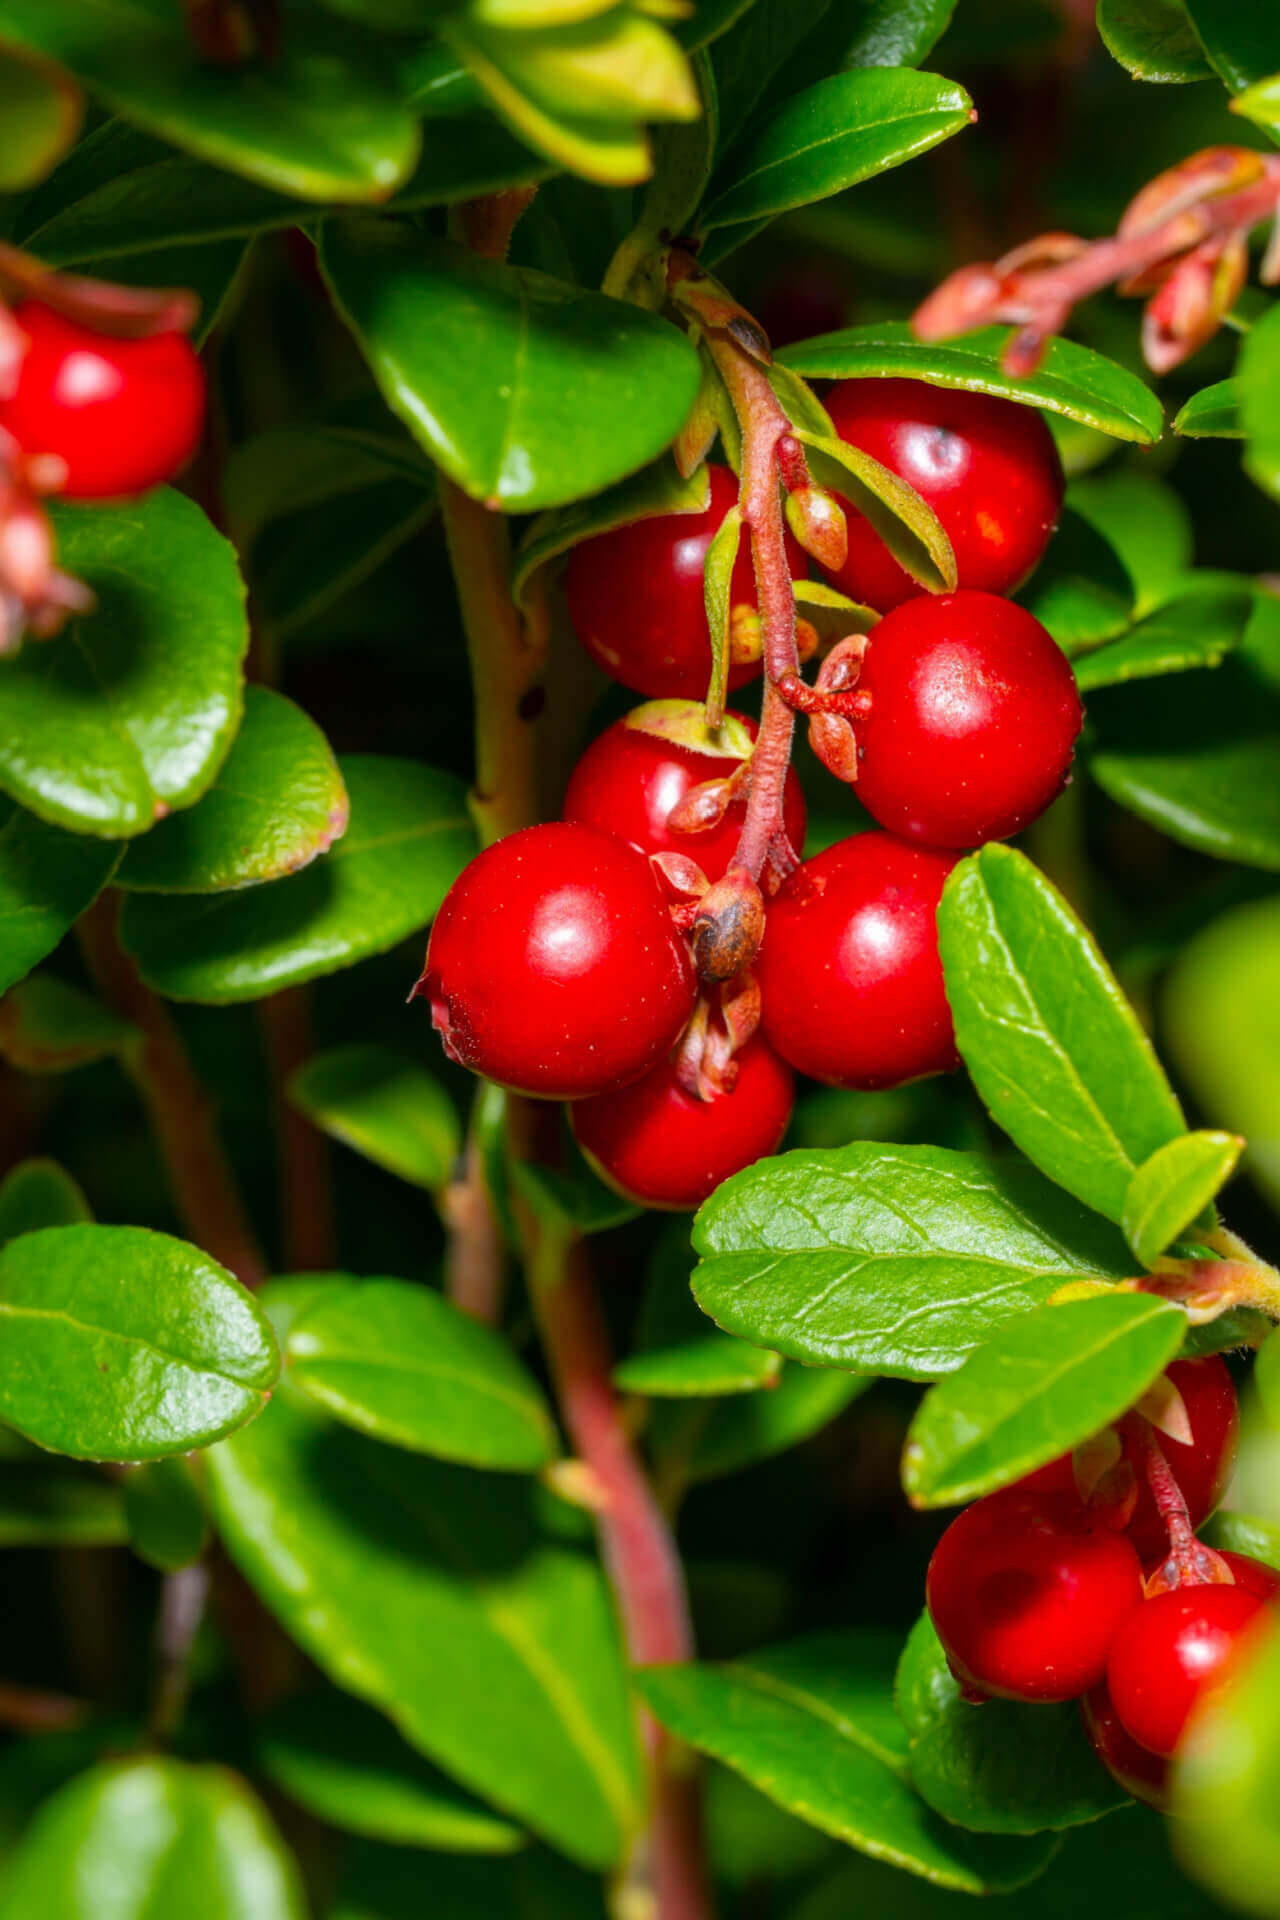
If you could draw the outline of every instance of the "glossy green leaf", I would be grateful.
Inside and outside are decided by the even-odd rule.
[[[1200,1530],[1200,1537],[1217,1550],[1234,1552],[1246,1555],[1280,1571],[1280,1527],[1274,1522],[1249,1514],[1220,1509]]]
[[[840,439],[797,427],[796,436],[804,445],[814,481],[846,498],[869,522],[889,550],[915,581],[930,591],[949,590],[956,584],[956,562],[949,538],[931,507],[905,482],[870,455]]]
[[[1233,107],[1241,116],[1267,129],[1274,137],[1280,130],[1280,76],[1270,75],[1237,94]]]
[[[1212,1690],[1181,1743],[1173,1783],[1177,1853],[1185,1865],[1212,1894],[1228,1902],[1232,1909],[1274,1920],[1280,1883],[1280,1831],[1273,1815],[1280,1783],[1280,1638],[1262,1629],[1241,1647],[1225,1686]]]
[[[0,1920],[155,1920],[180,1914],[183,1920],[305,1920],[306,1906],[297,1869],[262,1807],[239,1777],[220,1766],[192,1766],[168,1757],[146,1756],[96,1766],[74,1778],[41,1808],[7,1871],[0,1893]]]
[[[125,902],[120,934],[149,984],[166,996],[220,1005],[249,1000],[346,967],[389,948],[428,922],[475,846],[460,780],[412,762],[388,757],[352,756],[340,763],[351,806],[351,825],[332,851],[303,872],[269,886],[225,895],[183,898],[133,895]]]
[[[842,64],[846,67],[916,67],[933,48],[949,24],[957,0],[858,0],[842,13],[841,27],[846,36]]]
[[[700,466],[685,480],[668,456],[599,494],[534,519],[522,538],[515,557],[512,578],[512,594],[523,609],[530,607],[532,585],[543,568],[592,536],[655,515],[706,512],[711,495],[707,466]]]
[[[506,1853],[524,1846],[524,1834],[464,1791],[406,1743],[388,1719],[352,1696],[330,1690],[300,1694],[276,1706],[256,1728],[255,1753],[265,1775],[306,1811],[340,1829],[403,1846],[453,1852]]]
[[[45,970],[16,985],[0,1001],[0,1055],[25,1072],[62,1072],[121,1052],[136,1030],[90,994]]]
[[[830,196],[928,150],[967,126],[973,115],[972,101],[962,88],[938,77],[901,68],[873,67],[829,76],[794,97],[739,142],[712,188],[710,201],[698,224],[711,228],[767,218]]]
[[[205,160],[273,188],[313,200],[357,201],[385,199],[408,175],[418,154],[418,122],[380,47],[367,35],[326,22],[310,10],[293,9],[278,54],[243,71],[220,67],[199,58],[180,12],[163,0],[96,0],[88,11],[81,0],[0,0],[0,38],[63,65],[114,111]]]
[[[208,790],[231,744],[242,711],[241,664],[248,642],[243,589],[232,548],[190,499],[162,487],[130,503],[55,508],[60,565],[93,588],[99,604],[50,643],[29,644],[0,676],[0,784],[16,800],[53,824],[104,837],[133,836],[149,828],[170,809],[190,806]]]
[[[128,1538],[121,1489],[104,1478],[95,1477],[47,1455],[34,1460],[0,1461],[0,1548],[60,1546],[93,1547],[122,1545]]]
[[[1280,427],[1277,423],[1277,403],[1280,398],[1280,307],[1274,303],[1244,339],[1235,378],[1239,407],[1239,420],[1246,440],[1245,463],[1250,476],[1273,498],[1280,498]]]
[[[686,1221],[668,1221],[650,1260],[645,1296],[635,1335],[634,1351],[613,1369],[614,1384],[626,1391],[678,1399],[737,1394],[774,1386],[782,1373],[781,1357],[712,1330],[694,1302],[689,1287],[694,1260]]]
[[[1007,1321],[1024,1316],[1068,1280],[1124,1278],[1133,1261],[1119,1233],[1022,1162],[933,1147],[856,1142],[842,1149],[804,1149],[759,1163],[723,1184],[695,1219],[694,1244],[702,1259],[692,1282],[699,1306],[728,1331],[816,1366],[853,1368],[925,1380],[951,1371]]]
[[[978,1707],[963,1698],[927,1612],[909,1635],[897,1672],[894,1698],[910,1739],[910,1774],[917,1791],[937,1813],[963,1828],[990,1833],[1021,1834],[1063,1830],[1090,1822],[1128,1804],[1128,1796],[1100,1765],[1088,1741],[1077,1704],[1035,1705],[992,1699]]]
[[[1172,424],[1175,432],[1186,437],[1243,438],[1244,434],[1238,384],[1234,379],[1226,379],[1202,389],[1186,402],[1175,417]]]
[[[1010,377],[1000,368],[1000,354],[1010,335],[1006,327],[985,328],[945,343],[918,342],[906,322],[857,326],[784,349],[778,359],[807,378],[908,377],[1025,402],[1101,430],[1113,437],[1149,445],[1160,437],[1164,415],[1157,398],[1139,378],[1095,351],[1069,340],[1053,339],[1040,369],[1025,378]]]
[[[727,153],[752,116],[753,109],[786,60],[825,15],[832,0],[755,0],[735,21],[734,30],[718,41],[712,54],[720,112],[721,149]],[[699,0],[699,12],[706,1]]]
[[[88,1202],[77,1182],[56,1162],[50,1159],[34,1158],[19,1162],[0,1183],[0,1246],[22,1235],[48,1227],[70,1226],[89,1222],[92,1218]]]
[[[75,139],[83,117],[83,101],[78,89],[68,75],[27,53],[0,46],[0,115],[4,128],[4,140],[0,148],[0,193],[14,193],[41,180]]]
[[[880,1635],[820,1635],[722,1666],[649,1667],[637,1677],[646,1702],[670,1732],[730,1767],[785,1809],[858,1850],[936,1884],[972,1894],[1023,1885],[1041,1869],[1052,1849],[1051,1839],[1009,1839],[969,1834],[939,1818],[916,1795],[906,1779],[906,1737],[893,1712],[890,1690],[891,1654]]]
[[[1229,588],[1218,592],[1194,592],[1169,602],[1115,638],[1077,658],[1073,664],[1078,685],[1085,695],[1104,687],[1171,674],[1218,667],[1245,635],[1254,600],[1249,591]]]
[[[228,1551],[265,1601],[329,1678],[384,1710],[410,1743],[472,1790],[586,1864],[601,1869],[617,1861],[638,1809],[634,1731],[612,1603],[599,1570],[587,1554],[545,1538],[537,1520],[536,1487],[527,1479],[475,1473],[385,1446],[301,1412],[281,1395],[262,1418],[208,1455],[215,1518]]]
[[[692,1485],[724,1477],[798,1445],[826,1427],[872,1384],[871,1376],[786,1365],[774,1384],[761,1392],[681,1402],[669,1399],[656,1406],[648,1431],[651,1446],[671,1481]]]
[[[7,991],[55,948],[111,877],[122,851],[117,843],[63,833],[11,802],[0,798],[0,991]],[[17,662],[5,662],[4,673],[16,671]]]
[[[1272,1331],[1265,1340],[1259,1350],[1254,1372],[1254,1383],[1265,1414],[1272,1427],[1280,1427],[1280,1347]]]
[[[960,863],[947,880],[938,917],[940,946],[959,1049],[987,1109],[1020,1149],[1053,1180],[1112,1220],[1121,1218],[1130,1175],[1153,1151],[1185,1131],[1181,1112],[1148,1040],[1095,943],[1061,896],[1022,853],[992,843]]]
[[[1063,1454],[1111,1423],[1139,1399],[1181,1347],[1187,1320],[1182,1310],[1154,1296],[1117,1292],[1048,1305],[1003,1327],[925,1396],[913,1421],[904,1456],[904,1486],[917,1506],[957,1505],[1012,1482]]]
[[[429,1890],[431,1920],[507,1920],[606,1920],[605,1894],[600,1882],[544,1850],[532,1850],[507,1859],[434,1858],[428,1864],[400,1850],[367,1843],[354,1847],[346,1863],[330,1920],[422,1920],[424,1891]]]
[[[1213,72],[1181,0],[1098,0],[1097,23],[1102,39],[1114,58],[1136,79],[1159,83],[1183,83],[1209,78]]]
[[[208,1541],[208,1526],[203,1499],[191,1468],[180,1455],[132,1468],[124,1479],[123,1495],[130,1545],[139,1557],[162,1572],[173,1572],[198,1560]]]
[[[1208,1209],[1212,1220],[1212,1201],[1233,1170],[1246,1143],[1240,1136],[1222,1132],[1196,1131],[1171,1140],[1134,1171],[1127,1190],[1122,1223],[1129,1242],[1139,1260],[1150,1268],[1172,1242],[1185,1235]]]
[[[440,1082],[409,1058],[388,1048],[358,1045],[335,1049],[313,1057],[290,1078],[288,1099],[320,1129],[406,1181],[436,1192],[449,1180],[461,1148],[461,1132],[456,1110]]]
[[[285,1346],[285,1362],[294,1385],[331,1415],[379,1440],[471,1466],[510,1471],[533,1471],[549,1462],[556,1450],[555,1430],[543,1394],[503,1334],[466,1314],[426,1286],[390,1279],[370,1280],[319,1302],[294,1323]]]
[[[550,507],[590,495],[650,462],[676,437],[699,384],[697,357],[679,330],[654,315],[525,269],[500,265],[401,225],[338,221],[325,228],[321,258],[334,294],[389,404],[448,475],[472,496],[515,513]]]
[[[1067,488],[1066,509],[1083,520],[1118,558],[1131,585],[1133,617],[1140,619],[1186,589],[1194,555],[1194,533],[1190,511],[1174,489],[1145,473],[1127,468],[1073,480]]]
[[[348,814],[347,795],[333,753],[320,729],[292,702],[264,687],[246,688],[244,717],[230,752],[212,786],[198,806],[169,817],[129,847],[114,882],[123,888],[143,892],[211,894],[279,879],[309,864],[345,832]]]
[[[1280,18],[1268,0],[1182,0],[1210,63],[1234,94],[1280,69]]]
[[[205,1445],[261,1412],[278,1372],[278,1352],[263,1313],[238,1281],[197,1249],[170,1236],[136,1228],[82,1224],[24,1232],[0,1250],[0,1320],[5,1326],[5,1361],[0,1376],[0,1419],[46,1449],[83,1458],[138,1462]]]

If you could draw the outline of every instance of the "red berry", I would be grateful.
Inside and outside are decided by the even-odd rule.
[[[572,551],[564,583],[570,619],[580,641],[611,677],[648,696],[700,699],[706,695],[712,662],[704,599],[703,568],[708,548],[728,509],[737,502],[738,482],[727,467],[709,465],[710,503],[702,513],[652,516],[586,539]],[[756,591],[749,543],[744,536],[731,579],[731,606],[756,607]],[[759,654],[730,665],[729,688],[740,687],[760,673]],[[800,547],[787,535],[787,554],[792,573],[803,578],[806,564]]]
[[[567,788],[563,818],[617,834],[647,854],[675,851],[693,858],[711,882],[722,877],[735,851],[745,813],[745,799],[732,802],[717,825],[696,833],[671,831],[668,816],[695,785],[731,777],[746,758],[757,731],[754,721],[732,712],[717,737],[707,731],[700,702],[663,700],[637,708],[594,740],[576,765]],[[788,770],[784,792],[784,817],[793,849],[802,851],[806,824],[805,802],[794,770]]]
[[[1280,1598],[1280,1571],[1249,1556],[1219,1549],[1220,1557],[1230,1568],[1238,1587],[1264,1601],[1274,1601]]]
[[[755,968],[763,999],[762,1027],[771,1045],[797,1069],[830,1085],[864,1089],[886,1088],[958,1066],[937,941],[936,911],[953,858],[909,846],[882,833],[867,832],[842,841],[800,866],[768,906],[765,936]]]
[[[1107,1663],[1107,1685],[1122,1725],[1135,1740],[1154,1754],[1173,1755],[1192,1712],[1204,1696],[1227,1677],[1249,1632],[1269,1611],[1264,1601],[1239,1585],[1206,1584],[1170,1590],[1133,1608],[1115,1635]]]
[[[1064,475],[1051,433],[1035,409],[1001,399],[894,377],[840,382],[826,395],[825,404],[841,439],[869,454],[911,485],[935,511],[954,548],[960,587],[1005,594],[1015,589],[1038,564],[1056,525],[1063,500]],[[863,516],[848,509],[848,558],[833,581],[853,598],[884,612],[921,592]]]
[[[625,1090],[576,1103],[570,1112],[573,1129],[580,1146],[604,1179],[625,1196],[649,1208],[694,1210],[727,1177],[778,1149],[794,1104],[794,1079],[791,1069],[757,1036],[737,1056],[739,1076],[732,1091],[706,1102],[687,1094],[677,1081],[672,1063],[665,1060]]]
[[[494,844],[471,862],[447,894],[432,928],[424,971],[415,991],[427,996],[449,1057],[511,1089],[566,1100],[596,1094],[640,1078],[672,1045],[694,1009],[695,983],[687,946],[677,934],[646,858],[618,839],[578,825],[552,824],[526,828]]]
[[[1163,1811],[1167,1805],[1168,1761],[1150,1752],[1133,1739],[1121,1722],[1103,1680],[1083,1698],[1081,1705],[1085,1727],[1094,1751],[1120,1785],[1134,1797]]]
[[[861,670],[858,689],[870,696],[870,711],[859,727],[858,797],[880,825],[902,837],[939,847],[968,847],[1019,833],[1050,804],[1066,781],[1083,714],[1073,673],[1065,656],[1039,621],[1017,605],[985,593],[968,591],[911,600],[875,627]]]
[[[976,1502],[951,1523],[934,1552],[927,1577],[927,1605],[956,1677],[985,1694],[1030,1701],[1064,1701],[1086,1692],[1102,1679],[1114,1633],[1141,1601],[1141,1568],[1129,1542],[1115,1532],[1089,1529],[1076,1502],[1014,1486]]]
[[[87,499],[137,494],[174,477],[186,465],[200,442],[205,412],[205,377],[200,363],[187,337],[177,331],[130,339],[107,336],[72,321],[35,301],[18,306],[14,317],[29,342],[14,393],[0,401],[0,423],[27,456],[55,454],[66,463],[65,497]]]

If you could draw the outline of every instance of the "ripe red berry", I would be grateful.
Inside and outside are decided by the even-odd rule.
[[[935,511],[954,548],[960,587],[1003,594],[1013,591],[1038,564],[1056,525],[1062,504],[1065,478],[1051,433],[1035,409],[1009,401],[897,377],[840,382],[826,395],[825,404],[841,439],[869,454],[911,485]],[[884,612],[921,592],[863,516],[848,509],[848,558],[833,581],[853,598]]]
[[[672,1045],[694,1009],[695,983],[687,946],[676,932],[647,860],[622,841],[578,825],[552,824],[526,828],[491,846],[470,863],[445,897],[431,932],[424,972],[414,992],[427,996],[448,1056],[512,1090],[570,1100],[623,1086],[647,1071]]]
[[[861,670],[858,688],[870,697],[870,712],[859,725],[858,798],[881,825],[900,836],[934,846],[961,848],[1011,836],[1030,824],[1060,792],[1066,781],[1083,714],[1075,679],[1065,656],[1039,621],[1017,605],[985,593],[966,591],[915,599],[890,614],[874,629]]]
[[[745,811],[745,799],[732,801],[718,824],[697,833],[675,832],[667,825],[670,813],[696,785],[731,777],[748,756],[757,731],[754,721],[732,712],[716,735],[707,730],[701,702],[654,701],[637,708],[594,740],[576,765],[567,789],[563,818],[615,833],[647,854],[676,851],[693,859],[712,883],[722,877],[737,846]],[[794,770],[788,768],[784,793],[784,816],[793,849],[802,852],[806,823],[805,802]]]
[[[27,301],[15,310],[15,319],[29,342],[14,392],[0,402],[0,423],[27,456],[56,454],[66,465],[65,497],[85,499],[134,495],[173,478],[188,462],[199,443],[204,423],[205,385],[204,371],[187,337],[175,331],[132,339],[107,336],[68,319],[37,302]]]
[[[1169,1590],[1134,1607],[1115,1634],[1107,1663],[1107,1685],[1122,1725],[1137,1742],[1154,1754],[1172,1756],[1192,1712],[1205,1695],[1227,1677],[1252,1629],[1270,1612],[1264,1601],[1239,1585],[1206,1584]]]
[[[737,1056],[739,1075],[733,1090],[707,1102],[691,1096],[678,1084],[672,1063],[666,1059],[625,1090],[576,1103],[571,1110],[572,1129],[585,1154],[611,1187],[645,1207],[682,1211],[696,1209],[725,1178],[778,1149],[794,1104],[794,1075],[761,1038],[756,1037]]]
[[[1119,1533],[1089,1529],[1077,1503],[1013,1486],[976,1502],[951,1523],[934,1552],[927,1577],[927,1605],[956,1677],[982,1693],[1027,1701],[1064,1701],[1086,1692],[1102,1679],[1115,1631],[1141,1600],[1141,1569],[1131,1545]]]
[[[737,480],[727,467],[710,465],[710,504],[702,513],[653,516],[589,538],[573,549],[566,571],[565,587],[570,620],[579,639],[610,677],[650,697],[704,698],[713,664],[704,601],[703,568],[709,545],[738,494]],[[756,609],[756,591],[749,544],[744,536],[732,575],[730,605]],[[731,690],[753,679],[760,671],[759,652],[731,664],[728,683]],[[805,577],[805,557],[789,534],[786,551],[793,576]]]
[[[959,1065],[937,942],[936,911],[953,858],[909,846],[882,833],[867,832],[842,841],[800,866],[768,906],[764,940],[755,966],[763,1001],[762,1025],[770,1044],[797,1069],[830,1085],[864,1089],[886,1088]]]
[[[1280,1571],[1249,1556],[1219,1549],[1220,1557],[1230,1568],[1237,1586],[1264,1601],[1280,1600]]]
[[[1096,1754],[1119,1784],[1134,1797],[1163,1811],[1167,1807],[1169,1763],[1166,1759],[1150,1752],[1133,1739],[1120,1720],[1104,1680],[1084,1697],[1081,1706],[1086,1731]]]

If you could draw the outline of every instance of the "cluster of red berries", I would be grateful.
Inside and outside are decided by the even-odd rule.
[[[1146,1465],[1155,1446],[1190,1528],[1202,1524],[1221,1498],[1230,1475],[1238,1434],[1238,1410],[1229,1371],[1220,1357],[1174,1362],[1165,1378],[1185,1438],[1153,1437],[1141,1414],[1129,1415],[1110,1449],[1086,1449],[1074,1463],[1070,1455],[969,1507],[948,1527],[933,1554],[927,1580],[928,1609],[954,1674],[975,1702],[990,1696],[1029,1702],[1080,1700],[1086,1729],[1100,1759],[1128,1792],[1157,1806],[1165,1805],[1169,1765],[1197,1704],[1230,1674],[1253,1631],[1280,1603],[1280,1573],[1242,1554],[1210,1552],[1194,1542],[1172,1551],[1169,1528],[1153,1496]],[[1097,1476],[1085,1494],[1079,1483],[1089,1453]]]
[[[862,515],[848,509],[848,557],[834,584],[884,614],[868,642],[857,684],[857,793],[878,825],[800,864],[768,903],[758,960],[759,1030],[737,1054],[734,1098],[701,1098],[672,1052],[695,1007],[695,975],[649,862],[683,855],[706,884],[720,880],[733,858],[745,806],[731,777],[750,750],[750,725],[738,716],[712,737],[699,716],[712,662],[704,607],[703,562],[738,487],[727,468],[710,467],[710,503],[702,513],[650,517],[586,539],[572,553],[564,580],[570,619],[583,645],[613,678],[650,699],[592,743],[572,775],[562,824],[529,828],[486,850],[459,879],[436,919],[421,983],[450,1056],[510,1088],[572,1101],[576,1137],[610,1182],[649,1206],[692,1207],[729,1174],[778,1146],[791,1109],[793,1069],[845,1088],[886,1088],[958,1065],[934,922],[943,884],[960,851],[1026,828],[1064,786],[1083,717],[1071,667],[1042,624],[1006,598],[1042,557],[1062,504],[1063,474],[1050,432],[1037,412],[1000,399],[886,378],[839,384],[825,400],[839,432],[909,482],[936,512],[956,551],[959,590],[935,598],[919,591]],[[731,690],[761,671],[752,559],[744,543],[731,581]],[[790,775],[784,815],[793,849],[803,850],[804,804]],[[792,541],[788,564],[799,575],[806,557]]]

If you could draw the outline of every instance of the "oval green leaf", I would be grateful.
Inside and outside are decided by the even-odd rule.
[[[189,1465],[180,1455],[134,1467],[124,1478],[123,1495],[130,1544],[136,1555],[160,1572],[172,1572],[198,1561],[208,1541],[208,1526],[202,1494]]]
[[[36,973],[6,993],[0,1003],[0,1055],[24,1071],[37,1073],[62,1072],[122,1052],[137,1030],[92,996],[48,971]]]
[[[10,802],[0,797],[0,992],[5,992],[51,952],[111,878],[121,855],[119,843],[64,833]],[[17,662],[5,662],[4,674],[16,671]]]
[[[1244,434],[1238,383],[1233,379],[1225,379],[1199,391],[1186,402],[1175,417],[1173,423],[1174,432],[1186,437],[1243,438]]]
[[[88,1202],[77,1181],[52,1159],[33,1158],[17,1164],[0,1184],[0,1246],[18,1236],[44,1228],[75,1225],[89,1222],[93,1218]]]
[[[1208,59],[1233,94],[1275,73],[1280,69],[1280,18],[1268,0],[1183,0],[1184,6]]]
[[[1166,1249],[1196,1224],[1207,1210],[1213,1221],[1213,1200],[1234,1169],[1246,1142],[1238,1135],[1203,1130],[1189,1133],[1166,1143],[1133,1172],[1127,1189],[1122,1222],[1127,1239],[1139,1261],[1149,1268]]]
[[[512,593],[518,605],[527,610],[532,604],[532,589],[542,569],[586,539],[640,519],[661,515],[706,512],[711,495],[707,466],[700,466],[687,478],[682,478],[670,457],[665,457],[596,496],[538,517],[527,529],[516,553],[512,577]]]
[[[1210,78],[1213,72],[1181,0],[1098,0],[1097,23],[1100,35],[1111,54],[1136,80],[1175,85]]]
[[[868,521],[897,560],[920,585],[933,592],[953,589],[956,583],[956,564],[951,542],[933,510],[914,489],[878,461],[845,441],[797,427],[795,436],[804,444],[813,477],[818,484],[844,496]]]
[[[1243,641],[1253,606],[1253,594],[1246,587],[1190,593],[1167,603],[1117,637],[1075,659],[1074,672],[1081,691],[1088,694],[1100,688],[1177,673],[1216,668]]]
[[[415,1062],[385,1047],[349,1046],[315,1056],[292,1076],[287,1089],[289,1101],[321,1130],[398,1176],[429,1191],[438,1192],[451,1177],[462,1143],[457,1111],[441,1084]]]
[[[83,115],[83,98],[71,78],[58,68],[11,47],[0,47],[0,122],[4,127],[4,139],[0,149],[0,193],[15,193],[41,180],[76,138]]]

